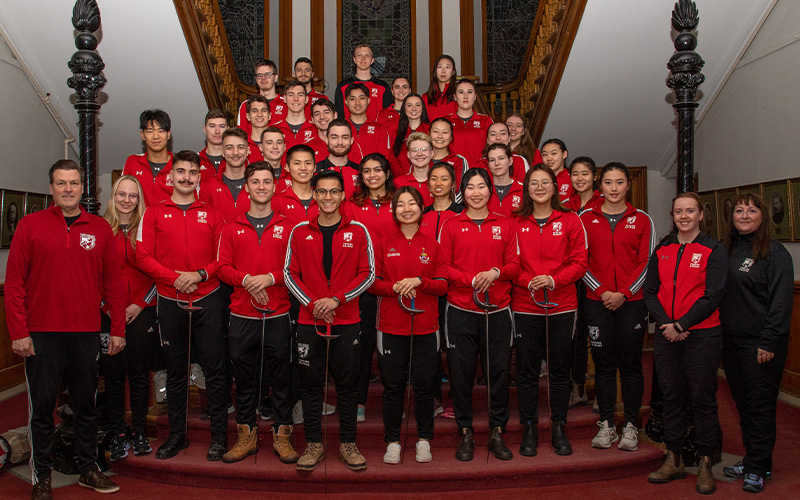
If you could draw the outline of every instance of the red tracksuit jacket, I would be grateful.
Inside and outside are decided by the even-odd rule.
[[[392,158],[390,147],[389,137],[385,129],[373,121],[368,120],[358,128],[351,122],[354,140],[350,156],[352,160],[352,149],[358,150],[364,156],[374,153],[381,153],[388,159]]]
[[[446,221],[462,212],[462,207],[453,201],[450,206],[445,210],[441,211],[434,210],[433,205],[429,205],[424,209],[420,226],[420,231],[438,241],[440,230],[445,221]]]
[[[358,297],[369,289],[375,278],[375,266],[372,242],[369,233],[363,224],[350,220],[344,212],[339,226],[334,234],[332,251],[333,259],[331,278],[326,277],[323,265],[323,236],[318,224],[318,217],[297,225],[291,232],[284,270],[286,285],[304,307],[300,309],[298,323],[314,325],[316,321],[312,313],[316,300],[326,297],[336,297],[341,302],[335,311],[334,325],[354,324],[360,322],[360,314]]]
[[[169,153],[169,159],[167,164],[154,178],[145,153],[128,156],[124,166],[122,174],[134,176],[141,184],[144,196],[145,205],[148,207],[168,198],[172,195],[173,187],[169,174],[172,168],[172,153]]]
[[[629,300],[642,300],[642,289],[647,271],[648,259],[656,244],[656,236],[653,223],[648,214],[635,208],[628,203],[626,212],[619,220],[613,233],[607,220],[601,211],[599,204],[583,212],[580,216],[587,234],[588,250],[588,268],[584,280],[587,286],[587,297],[597,301],[605,291],[620,292]]]
[[[446,273],[441,261],[438,242],[419,231],[409,240],[395,225],[393,233],[380,241],[379,248],[376,252],[376,278],[369,292],[379,296],[376,328],[383,332],[398,335],[411,335],[411,316],[399,306],[396,293],[392,289],[394,283],[408,277],[420,277],[423,281],[416,289],[415,308],[426,311],[414,317],[414,335],[421,335],[433,333],[439,329],[438,316],[438,296],[444,296],[447,291]],[[407,306],[411,304],[410,299],[404,299]]]
[[[105,300],[110,312],[112,336],[125,337],[125,298],[121,284],[120,265],[114,237],[108,224],[104,219],[87,213],[82,209],[79,217],[68,229],[60,206],[53,205],[49,208],[22,217],[17,227],[8,256],[4,289],[8,330],[11,341],[28,338],[31,332],[100,332],[100,302]]]
[[[566,168],[556,175],[558,186],[558,191],[560,199],[563,203],[568,200],[571,196],[575,194],[574,188],[572,187],[571,178],[569,171]]]
[[[363,224],[369,232],[373,242],[379,241],[382,238],[392,234],[396,228],[392,213],[392,205],[391,201],[384,202],[377,209],[371,200],[366,199],[361,207],[351,200],[342,206],[346,210],[349,217]]]
[[[521,182],[514,181],[509,191],[501,202],[495,191],[493,193],[488,206],[490,211],[495,212],[507,217],[512,217],[515,210],[521,205],[523,197],[523,187]]]
[[[456,113],[458,108],[455,100],[446,101],[444,97],[450,85],[446,83],[444,91],[438,94],[438,98],[433,103],[429,102],[427,91],[422,95],[422,99],[425,104],[428,117],[430,121],[432,121],[440,117],[446,117],[451,114]]]
[[[156,293],[153,280],[138,268],[136,257],[136,250],[129,239],[123,231],[118,231],[114,237],[116,244],[117,253],[120,260],[121,266],[122,281],[125,285],[125,305],[135,304],[143,308],[155,305],[155,299]]]
[[[394,109],[394,104],[388,107],[381,110],[378,114],[376,121],[379,125],[386,127],[393,123],[396,124],[399,119],[399,112]]]
[[[675,235],[671,235],[660,243],[650,258],[644,293],[646,303],[649,311],[658,325],[663,325],[677,320],[683,330],[712,328],[721,325],[718,307],[723,298],[728,272],[728,261],[722,243],[702,232],[691,243],[681,244]]]
[[[312,122],[308,121],[303,122],[297,134],[293,133],[289,125],[285,120],[285,119],[273,125],[274,126],[280,129],[284,136],[284,139],[287,153],[290,148],[299,144],[306,144],[318,137],[317,129]],[[315,159],[318,153],[315,150]],[[284,154],[284,163],[286,159]]]
[[[581,206],[581,199],[578,193],[573,194],[563,205],[567,208],[577,213],[593,208],[595,205],[599,207],[604,201],[604,197],[598,190],[594,190],[591,199],[587,202],[585,206]]]
[[[428,205],[432,204],[434,200],[432,195],[430,193],[427,179],[421,182],[415,178],[413,172],[406,175],[396,177],[394,181],[396,188],[399,188],[405,186],[411,186],[416,188],[422,196],[424,205]]]
[[[470,219],[466,210],[460,214],[447,220],[442,227],[439,240],[447,275],[449,286],[447,297],[449,304],[467,311],[482,312],[473,302],[473,279],[478,272],[486,271],[494,267],[500,270],[500,275],[488,292],[490,301],[502,308],[509,307],[512,282],[520,273],[519,252],[516,236],[514,232],[514,222],[510,219],[491,212],[480,226]]]
[[[221,213],[225,223],[235,220],[238,216],[247,212],[250,207],[250,198],[244,187],[240,191],[236,200],[234,200],[230,189],[219,176],[215,176],[201,182],[199,192],[199,200],[217,209]],[[246,181],[242,178],[240,183],[244,184]]]
[[[275,212],[285,217],[293,228],[297,224],[310,220],[319,214],[319,209],[316,201],[312,199],[308,209],[307,210],[291,187],[280,194],[273,197],[272,202],[272,207]]]
[[[283,270],[289,236],[292,228],[285,218],[276,213],[260,237],[243,213],[225,226],[220,237],[217,258],[219,264],[217,272],[220,280],[235,287],[231,299],[230,310],[233,315],[254,319],[261,319],[261,313],[254,308],[251,301],[251,294],[244,289],[243,282],[247,275],[272,274],[275,283],[266,289],[269,299],[268,306],[275,311],[267,317],[280,316],[289,312],[290,305],[287,288],[285,286]]]
[[[460,189],[460,185],[463,175],[469,168],[469,163],[463,156],[451,151],[446,157],[440,160],[433,160],[434,163],[441,161],[449,163],[455,169],[456,179],[454,184],[454,188],[457,193]]]
[[[393,150],[398,130],[398,123],[395,122],[385,127],[389,138],[389,144],[391,156],[388,158],[393,165],[393,171],[396,177],[410,173],[412,168],[408,155],[408,150],[405,142],[409,135],[414,132],[421,132],[427,134],[430,132],[430,123],[421,123],[416,130],[407,129],[400,152],[397,156],[394,155]]]
[[[203,297],[216,290],[219,286],[216,255],[221,231],[224,224],[221,213],[211,206],[197,200],[184,212],[170,199],[146,209],[137,237],[137,263],[140,269],[154,279],[159,295],[167,299],[177,300],[177,290],[172,286],[179,275],[176,271],[195,271],[202,268],[208,273],[208,279],[197,284],[198,290],[192,295],[195,300]],[[182,295],[181,300],[187,298]]]
[[[533,278],[539,275],[546,275],[552,278],[555,285],[554,289],[548,290],[548,300],[557,303],[558,307],[551,309],[551,314],[578,310],[576,282],[580,280],[586,272],[587,258],[586,236],[580,219],[574,212],[560,212],[554,210],[542,228],[532,216],[517,220],[516,230],[520,251],[521,273],[514,283],[512,299],[512,311],[520,313],[542,315],[546,312],[533,302],[528,285]],[[544,302],[544,292],[540,289],[536,294],[536,300]]]
[[[516,154],[512,154],[513,168],[513,172],[510,172],[511,177],[516,181],[521,183],[524,181],[524,177],[527,171],[530,167],[527,161],[523,156]],[[481,157],[473,166],[482,168],[491,174],[491,170],[488,166],[488,161],[485,157]]]
[[[287,112],[287,108],[282,96],[278,96],[270,101],[270,119],[268,123],[271,126],[285,119]],[[249,136],[252,131],[252,125],[247,119],[247,99],[240,104],[239,111],[237,118],[237,126],[245,131]]]
[[[200,188],[202,189],[202,182],[210,177],[214,177],[223,173],[226,168],[226,160],[222,159],[218,167],[215,168],[213,162],[209,159],[206,148],[198,153],[201,160],[200,168],[201,178],[201,184]]]
[[[482,156],[482,151],[486,143],[487,134],[489,126],[495,122],[488,116],[480,113],[474,112],[471,118],[465,122],[455,112],[447,117],[453,125],[453,139],[449,149],[453,152],[461,155],[468,161],[470,165],[475,165]]]

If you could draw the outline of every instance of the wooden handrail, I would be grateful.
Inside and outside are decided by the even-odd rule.
[[[514,81],[506,84],[477,84],[479,98],[476,105],[480,111],[488,114],[496,120],[504,120],[511,113],[518,112],[526,116],[530,132],[535,142],[539,142],[561,79],[587,0],[541,0],[533,26],[520,73]]]

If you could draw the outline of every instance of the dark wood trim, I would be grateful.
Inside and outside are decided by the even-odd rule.
[[[292,21],[292,2],[286,1],[279,1],[279,8],[280,30],[280,40],[279,49],[280,59],[278,72],[281,78],[292,74],[292,48],[293,44]]]
[[[460,0],[460,27],[461,35],[460,39],[461,51],[461,72],[465,75],[475,75],[475,69],[474,31],[474,6],[472,0]]]
[[[442,0],[430,0],[428,6],[429,40],[429,61],[431,68],[439,56],[443,54],[442,11]]]
[[[310,41],[311,45],[309,58],[313,61],[315,80],[324,81],[325,54],[324,55],[325,41],[324,2],[311,0],[310,5]]]
[[[23,359],[14,354],[11,347],[12,343],[9,336],[5,314],[4,284],[0,283],[0,392],[9,388],[25,382],[24,363]]]
[[[214,75],[213,65],[207,57],[205,48],[206,44],[201,37],[201,30],[196,16],[194,7],[191,0],[173,0],[176,10],[193,62],[208,108],[223,107],[218,95],[218,89]]]
[[[487,24],[488,9],[487,0],[481,0],[481,10],[482,38],[482,82],[488,82],[488,22]]]
[[[264,14],[263,37],[263,55],[264,59],[270,59],[269,55],[270,53],[270,40],[269,42],[270,34],[270,0],[264,0],[264,5],[263,10]]]
[[[568,3],[564,15],[568,17],[563,20],[552,52],[554,59],[550,61],[550,66],[538,99],[530,128],[534,143],[538,145],[542,135],[566,65],[588,0],[575,0]]]
[[[800,282],[795,281],[793,292],[793,305],[787,358],[781,383],[781,390],[785,391],[795,396],[800,396]]]
[[[343,78],[343,63],[342,52],[343,48],[342,37],[342,9],[341,0],[337,0],[337,11],[336,15],[337,19],[337,66],[337,85]]]

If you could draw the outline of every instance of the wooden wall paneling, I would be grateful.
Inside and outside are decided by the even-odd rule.
[[[629,166],[628,169],[630,176],[630,188],[627,195],[627,201],[631,203],[634,207],[647,212],[648,205],[647,198],[647,167],[641,166]],[[598,168],[597,179],[600,179],[602,172],[602,168]]]
[[[465,75],[475,75],[475,69],[474,31],[474,6],[472,0],[460,0],[460,28],[461,34],[460,38],[461,42],[461,72]]]
[[[793,305],[788,353],[781,384],[781,389],[795,396],[800,396],[800,282],[794,282]]]
[[[415,74],[417,70],[417,34],[416,11],[416,1],[410,1],[410,8],[411,30],[411,65],[408,76],[411,86],[413,92],[417,93],[416,86],[416,79]],[[391,80],[387,82],[391,85]]]
[[[337,3],[337,34],[337,83],[343,80],[343,66],[342,49],[343,45],[342,40],[342,32],[341,28],[342,24],[342,9],[341,0],[339,0]]]
[[[283,78],[291,75],[293,70],[292,65],[293,61],[292,56],[293,35],[292,30],[292,1],[279,1],[280,36],[279,57],[280,58],[278,72],[279,70],[279,81]]]
[[[488,25],[487,21],[488,17],[488,9],[487,0],[481,0],[481,13],[480,13],[482,28],[482,82],[487,83],[488,81]]]
[[[222,104],[218,97],[217,83],[214,77],[213,65],[209,60],[204,49],[206,43],[202,40],[201,29],[195,15],[194,6],[190,0],[173,0],[195,68],[208,108],[223,108]]]
[[[325,48],[324,2],[312,0],[310,3],[310,14],[311,18],[310,25],[310,32],[311,52],[309,56],[313,63],[314,69],[314,78],[322,83],[324,88]],[[314,81],[311,85],[314,86]]]
[[[19,384],[25,382],[24,367],[24,362],[21,358],[14,354],[11,348],[11,341],[8,332],[5,314],[4,289],[4,285],[0,283],[0,391],[2,391]]]
[[[428,5],[429,13],[429,60],[432,68],[437,59],[443,52],[442,14],[442,0],[430,0]],[[464,74],[462,67],[459,74]]]

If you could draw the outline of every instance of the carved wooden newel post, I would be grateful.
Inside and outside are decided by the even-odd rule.
[[[77,101],[74,106],[79,116],[79,142],[80,164],[85,169],[84,190],[80,204],[90,213],[97,214],[100,206],[97,200],[97,154],[96,115],[100,107],[96,100],[100,89],[106,84],[106,80],[101,74],[104,64],[96,49],[98,42],[93,33],[99,29],[101,21],[99,9],[95,0],[77,0],[73,10],[72,24],[79,33],[75,36],[75,44],[78,49],[73,55],[68,65],[74,76],[70,77],[67,82],[68,86],[76,91]]]
[[[698,86],[705,80],[701,70],[705,62],[694,50],[698,44],[695,32],[699,21],[698,12],[695,2],[691,0],[679,0],[675,5],[672,15],[672,26],[678,33],[674,41],[676,52],[670,59],[667,66],[671,73],[666,85],[674,91],[676,98],[674,107],[678,115],[678,147],[677,152],[678,174],[677,193],[695,191],[693,179],[694,173],[693,157],[694,125],[694,111],[698,106],[695,97]]]

